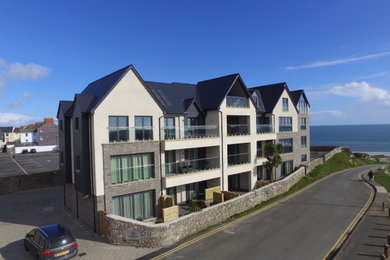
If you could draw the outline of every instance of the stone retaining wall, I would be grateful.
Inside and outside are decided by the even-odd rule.
[[[0,177],[0,195],[16,192],[47,187],[54,186],[63,185],[64,181],[63,180],[63,176],[57,171],[49,171],[51,172],[33,173],[35,174],[12,176]]]
[[[199,212],[189,214],[167,223],[158,224],[150,223],[145,223],[111,214],[107,215],[105,219],[106,223],[106,237],[109,243],[117,245],[128,245],[138,247],[164,247],[169,246],[189,236],[197,233],[211,226],[219,223],[234,215],[254,207],[262,202],[270,199],[286,192],[305,175],[305,168],[301,167],[293,173],[281,180],[269,184],[240,196],[204,209]],[[328,159],[342,150],[338,148],[330,152],[331,154],[325,158]],[[316,161],[313,165],[318,163]]]

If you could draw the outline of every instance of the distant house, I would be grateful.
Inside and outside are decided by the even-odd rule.
[[[6,145],[7,143],[12,142],[17,142],[20,138],[20,136],[19,129],[11,126],[7,127],[0,127],[0,146]]]
[[[54,145],[58,145],[58,127],[54,122],[53,118],[44,118],[44,122],[38,122],[34,124],[31,124],[27,126],[22,126],[20,129],[20,143],[24,145],[36,145],[41,146]]]

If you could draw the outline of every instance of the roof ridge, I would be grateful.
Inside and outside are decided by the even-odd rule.
[[[131,64],[129,65],[128,65],[111,73],[107,75],[92,82],[87,85],[87,87],[92,84],[99,81],[112,75],[113,74],[118,72],[124,69],[127,69],[133,65]]]
[[[200,81],[195,85],[199,85],[197,84],[205,82],[209,81],[216,80],[229,77],[234,76],[238,76],[241,74],[237,73],[232,73],[234,74],[231,74],[215,78],[208,79],[206,80]]]

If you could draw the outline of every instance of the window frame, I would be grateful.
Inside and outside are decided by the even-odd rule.
[[[128,218],[142,221],[142,220],[150,218],[155,217],[156,212],[155,211],[155,206],[156,202],[155,195],[155,190],[149,190],[145,191],[127,194],[112,197],[112,201],[114,201],[114,199],[119,199],[120,206],[120,210],[122,214],[117,214],[114,209],[115,203],[112,203],[112,210],[113,214]],[[137,215],[135,211],[136,210],[135,201],[135,196],[141,194],[142,194],[142,215],[143,215],[141,219],[136,219],[135,216]],[[150,216],[146,216],[145,203],[145,194],[147,193],[151,193],[152,197],[151,205],[151,209],[152,215]],[[132,215],[131,217],[127,217],[123,214],[125,210],[124,207],[124,203],[123,199],[126,197],[130,197],[131,203],[131,211]]]
[[[149,116],[145,115],[146,116],[140,116],[136,115],[134,118],[135,134],[135,140],[138,141],[153,140],[153,116]],[[147,139],[145,138],[146,134],[145,133],[145,129],[146,131],[149,130],[144,128],[146,127],[150,127],[150,134],[151,138],[149,139]],[[141,118],[142,120],[142,125],[140,126],[137,125],[137,118]],[[150,125],[145,125],[145,118],[149,118],[150,120]],[[137,136],[140,131],[142,131],[142,139],[138,139]]]
[[[127,142],[130,140],[129,137],[129,117],[124,115],[123,116],[115,115],[109,115],[108,118],[109,141],[110,143],[121,142]],[[121,140],[120,137],[121,136],[120,131],[121,126],[119,126],[119,122],[120,118],[125,118],[126,120],[126,126],[123,127],[127,128],[127,137],[125,140]],[[116,126],[112,126],[110,125],[111,119],[115,119]],[[116,132],[116,138],[112,139],[111,138],[111,134],[112,132]],[[115,130],[111,130],[111,128],[116,128]]]
[[[307,148],[307,136],[301,136],[301,148]]]
[[[292,117],[279,117],[279,132],[292,132],[293,130],[293,126]]]
[[[286,138],[284,139],[279,139],[279,143],[283,146],[283,149],[282,154],[291,153],[293,153],[293,138]],[[288,144],[291,143],[291,145],[285,145]]]
[[[288,98],[282,98],[282,111],[284,112],[288,112],[289,110],[289,105]]]

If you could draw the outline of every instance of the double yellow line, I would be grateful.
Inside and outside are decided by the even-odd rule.
[[[346,230],[344,231],[336,242],[327,254],[323,259],[323,260],[327,260],[333,253],[340,249],[341,246],[347,238],[350,232],[354,229],[358,222],[363,216],[370,206],[373,200],[375,192],[374,193],[374,188],[366,182],[364,183],[369,187],[370,191],[370,195],[368,200],[364,206],[357,215],[348,226]],[[365,173],[363,173],[359,175],[359,179],[362,180],[362,175]]]

